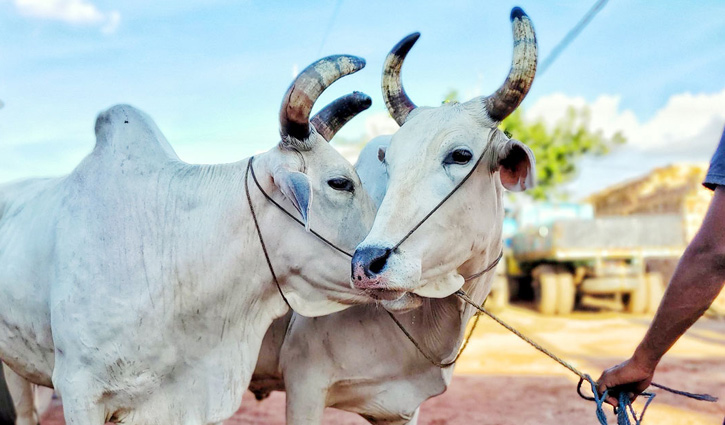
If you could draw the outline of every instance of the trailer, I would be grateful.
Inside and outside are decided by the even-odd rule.
[[[619,306],[634,314],[651,313],[655,311],[663,294],[663,280],[660,274],[647,268],[648,260],[675,259],[680,257],[686,245],[685,231],[682,216],[675,214],[649,214],[595,218],[582,218],[552,219],[547,222],[530,224],[519,229],[510,240],[509,259],[504,263],[508,281],[515,281],[522,285],[529,285],[538,309],[543,314],[567,314],[584,301],[589,305],[600,301]],[[494,291],[501,286],[502,282],[494,284]]]

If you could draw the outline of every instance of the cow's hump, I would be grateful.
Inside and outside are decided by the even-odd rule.
[[[178,159],[172,147],[151,118],[143,112],[129,105],[116,105],[98,115],[95,126],[96,140],[96,150],[108,155],[118,156],[132,160],[148,161],[168,159]]]

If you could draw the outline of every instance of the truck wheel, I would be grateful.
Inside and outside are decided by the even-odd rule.
[[[488,297],[486,304],[487,307],[494,311],[502,311],[508,306],[510,294],[509,293],[509,288],[507,280],[505,276],[496,276],[494,282],[492,290]]]
[[[576,289],[574,282],[574,276],[570,273],[566,272],[557,274],[558,287],[557,300],[557,310],[558,314],[569,314],[575,309]]]
[[[14,405],[5,381],[2,363],[0,361],[0,425],[14,425],[16,417]]]
[[[648,286],[647,279],[643,277],[640,279],[639,283],[635,289],[629,295],[629,300],[627,304],[627,312],[634,314],[643,314],[647,310],[648,304]]]
[[[539,312],[545,315],[556,315],[557,305],[558,280],[556,274],[547,272],[538,275],[536,290],[536,301]]]
[[[658,308],[664,293],[664,289],[662,276],[658,273],[647,273],[645,277],[647,282],[648,298],[648,304],[645,312],[647,313],[654,314]]]

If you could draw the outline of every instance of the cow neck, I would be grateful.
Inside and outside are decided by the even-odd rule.
[[[465,331],[468,321],[475,311],[466,304],[461,310],[459,306],[460,300],[454,295],[441,299],[429,299],[427,303],[409,314],[413,315],[417,312],[424,316],[431,316],[419,319],[418,323],[422,323],[429,319],[429,321],[444,320],[447,316],[445,312],[436,314],[435,310],[443,310],[447,308],[460,313],[456,314],[453,320],[460,321],[457,325],[458,331],[453,341],[441,341],[442,349],[438,350],[447,352],[444,358],[450,358],[453,352],[457,352],[454,359],[446,362],[435,358],[431,349],[423,346],[393,313],[386,311],[395,324],[426,360],[434,366],[443,369],[454,365],[465,350],[478,323],[479,315],[475,314],[474,323],[466,336]],[[499,255],[483,270],[465,278],[466,282],[473,281],[485,276],[497,266],[503,255],[502,249]],[[445,305],[451,303],[455,304],[455,308]]]

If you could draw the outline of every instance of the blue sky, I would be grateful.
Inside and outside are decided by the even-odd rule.
[[[130,103],[151,115],[182,158],[190,162],[231,162],[273,146],[278,140],[277,112],[294,71],[327,54],[348,53],[367,58],[367,68],[334,84],[321,98],[318,107],[347,92],[358,89],[373,96],[373,107],[343,130],[342,137],[355,138],[366,131],[366,123],[385,115],[380,90],[380,72],[385,55],[400,38],[416,30],[423,34],[404,65],[403,75],[408,92],[418,105],[437,105],[449,89],[458,89],[463,98],[492,92],[504,79],[510,64],[512,46],[509,13],[512,6],[521,5],[534,21],[543,59],[589,8],[594,1],[524,1],[520,2],[430,1],[201,1],[0,0],[0,98],[6,105],[0,112],[0,181],[39,175],[57,175],[69,172],[94,145],[93,123],[98,112],[116,103]],[[552,121],[565,103],[595,105],[602,117],[596,121],[610,131],[619,125],[631,133],[629,144],[610,158],[590,161],[572,190],[577,195],[675,160],[707,160],[714,149],[725,115],[725,1],[665,2],[611,0],[582,33],[536,81],[523,106]],[[672,118],[680,110],[706,117],[699,121],[688,115]]]

